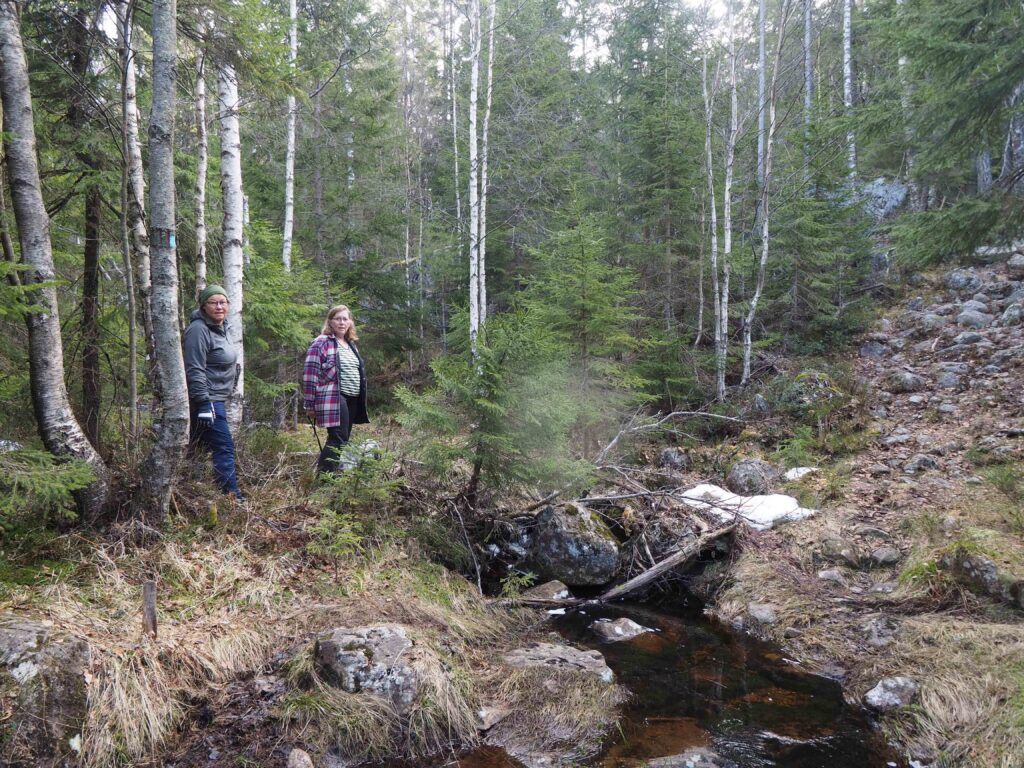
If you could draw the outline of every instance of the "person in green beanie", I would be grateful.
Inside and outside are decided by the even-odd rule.
[[[212,283],[200,292],[198,307],[192,314],[184,339],[184,357],[190,408],[190,448],[200,447],[210,451],[216,480],[222,491],[240,501],[244,500],[237,481],[234,443],[226,417],[225,403],[233,393],[239,373],[237,350],[227,337],[227,317],[229,305],[225,289]]]

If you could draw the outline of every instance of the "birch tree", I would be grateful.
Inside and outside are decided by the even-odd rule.
[[[287,102],[288,108],[286,143],[284,200],[285,204],[283,232],[283,247],[282,260],[285,272],[291,272],[291,259],[294,223],[295,149],[296,145],[297,101],[294,93],[289,93]],[[289,63],[291,75],[295,77],[298,48],[297,0],[289,0]]]
[[[478,155],[478,99],[481,51],[481,15],[480,0],[471,0],[469,8],[470,46],[470,87],[468,107],[468,158],[469,254],[469,337],[472,356],[475,360],[478,354],[477,341],[482,322],[479,299],[480,285],[480,245],[479,236],[480,208],[478,178],[479,174]]]
[[[763,188],[765,176],[765,90],[766,74],[765,70],[766,62],[766,0],[758,0],[758,87],[757,104],[758,116],[757,139],[757,170],[756,179],[758,191]]]
[[[130,48],[132,19],[128,0],[120,0],[115,9],[118,27],[118,53],[121,72],[121,149],[123,160],[121,167],[121,221],[122,257],[124,269],[127,304],[129,387],[129,437],[134,442],[138,436],[139,410],[138,406],[137,333],[137,310],[136,293],[129,222],[130,189],[129,185],[131,149],[129,143],[128,125],[129,121],[128,70],[133,66],[133,56]],[[134,76],[132,82],[132,93],[134,99]],[[134,101],[130,106],[134,117]]]
[[[196,247],[195,280],[195,292],[196,298],[207,285],[207,234],[206,211],[206,188],[208,177],[208,160],[209,148],[207,124],[206,60],[207,56],[205,48],[201,46],[197,52],[196,61],[196,75],[194,97],[194,116],[196,132],[196,147],[197,157],[194,207]],[[198,27],[202,30],[206,27],[200,19]]]
[[[813,35],[812,18],[813,0],[803,0],[803,57],[804,97],[803,121],[804,129],[804,165],[805,183],[807,187],[806,193],[811,194],[811,170],[810,166],[812,109],[813,103],[813,70],[812,47]]]
[[[239,118],[240,109],[237,78],[233,65],[223,62],[218,69],[218,88],[221,154],[221,184],[223,200],[223,278],[229,304],[227,336],[237,350],[239,371],[234,393],[227,405],[228,420],[234,430],[241,421],[244,392],[244,354],[242,321],[244,253],[244,199],[241,170],[241,144]]]
[[[143,488],[136,501],[141,516],[159,521],[166,515],[170,500],[171,484],[186,447],[188,434],[189,407],[179,325],[179,289],[175,226],[176,210],[174,175],[174,119],[177,53],[176,42],[176,0],[152,0],[153,75],[153,100],[149,129],[150,206],[151,224],[150,232],[154,347],[154,372],[160,394],[160,428],[156,442],[142,467]]]
[[[847,165],[849,180],[851,185],[856,181],[857,167],[857,161],[855,135],[852,125],[854,96],[853,91],[852,27],[853,0],[843,0],[843,78],[844,112],[849,125],[846,138],[847,144]]]
[[[719,373],[719,353],[723,346],[722,337],[723,324],[719,271],[719,251],[717,205],[714,177],[713,140],[714,112],[714,99],[717,86],[717,71],[714,88],[709,86],[707,52],[702,56],[702,87],[705,115],[705,169],[707,188],[707,207],[709,218],[710,247],[709,252],[713,308],[714,312],[713,335],[715,347],[716,369],[716,397],[723,401],[725,392],[724,381],[724,367]]]
[[[109,494],[109,474],[105,463],[86,437],[72,410],[64,376],[63,350],[57,294],[53,282],[56,278],[50,234],[50,220],[44,204],[37,161],[32,102],[26,58],[19,25],[19,3],[6,0],[0,3],[0,96],[3,112],[3,141],[22,259],[28,268],[21,277],[25,286],[39,285],[32,292],[32,300],[37,310],[26,313],[29,341],[29,369],[33,408],[40,435],[47,450],[56,456],[78,459],[91,466],[95,479],[89,486],[76,494],[79,509],[87,519],[93,519],[104,510]]]
[[[764,289],[766,270],[769,254],[769,194],[772,178],[774,146],[777,127],[776,118],[776,109],[779,74],[786,28],[791,8],[791,0],[785,0],[781,8],[772,67],[772,76],[768,101],[768,113],[769,123],[765,150],[763,183],[761,187],[761,198],[759,207],[761,212],[761,248],[755,290],[751,298],[743,326],[743,364],[741,384],[745,385],[749,381],[751,373],[752,331],[758,305]]]

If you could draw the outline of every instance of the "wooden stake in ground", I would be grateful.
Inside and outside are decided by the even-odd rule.
[[[143,583],[143,627],[144,633],[155,639],[157,635],[156,587],[155,581],[150,580]]]

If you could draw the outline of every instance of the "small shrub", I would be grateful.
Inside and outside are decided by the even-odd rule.
[[[1019,465],[1009,463],[992,465],[982,473],[985,480],[1011,501],[1018,505],[1024,503],[1024,472]]]
[[[75,461],[60,461],[47,452],[32,450],[18,450],[0,454],[0,531],[7,532],[18,526],[30,522],[38,526],[44,526],[55,519],[71,519],[75,517],[73,492],[86,488],[94,479],[93,471],[83,463]]]

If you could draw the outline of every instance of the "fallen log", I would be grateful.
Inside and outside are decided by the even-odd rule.
[[[722,528],[706,533],[687,546],[675,553],[628,581],[609,590],[596,599],[600,602],[604,602],[618,599],[648,584],[667,572],[687,563],[712,546],[716,541],[732,532],[738,526],[736,521]]]

